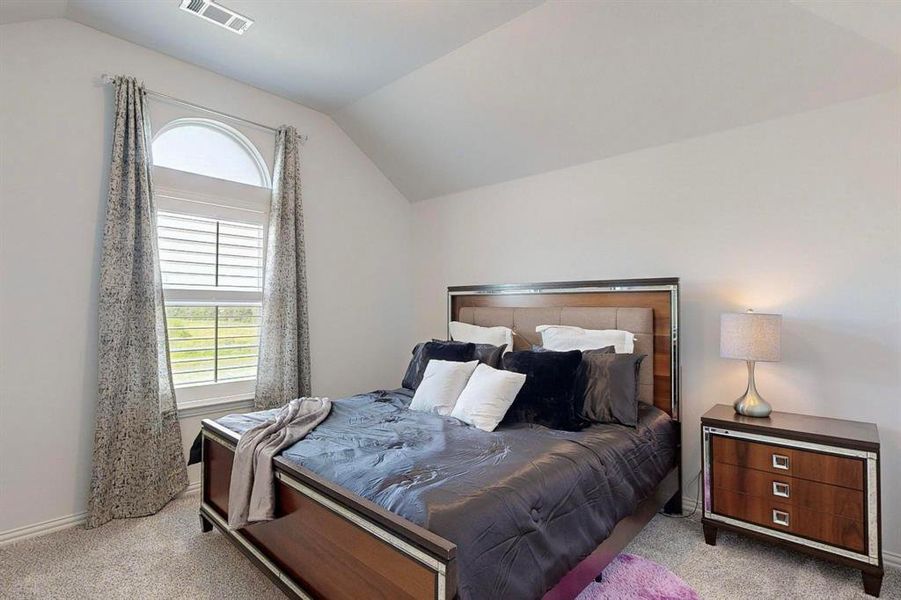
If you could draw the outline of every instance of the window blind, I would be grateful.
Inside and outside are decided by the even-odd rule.
[[[263,279],[263,227],[258,224],[233,222],[168,212],[159,212],[157,225],[162,278],[164,286],[186,286],[196,288],[233,288],[261,290]]]
[[[237,222],[169,211],[159,211],[157,217],[157,231],[166,309],[170,362],[175,386],[221,383],[255,378],[258,361],[264,252],[263,225]]]

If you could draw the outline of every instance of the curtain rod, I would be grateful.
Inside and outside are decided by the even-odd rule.
[[[278,132],[278,128],[273,127],[217,110],[165,94],[151,90],[145,87],[144,90],[146,94],[153,96],[178,104],[202,111],[259,128],[274,133]],[[115,77],[105,73],[101,75],[101,82],[105,84],[110,84],[114,82]],[[305,143],[309,136],[300,134],[299,139],[301,143]]]

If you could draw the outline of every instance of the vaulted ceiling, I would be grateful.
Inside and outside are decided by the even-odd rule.
[[[449,2],[255,2],[248,0],[222,0],[223,4],[257,21],[245,36],[237,36],[177,9],[177,1],[55,0],[32,2],[5,0],[0,7],[0,22],[52,17],[66,17],[329,113],[412,202],[784,116],[885,91],[901,84],[901,2],[833,3],[814,0],[725,2],[650,0],[642,2],[600,0],[593,2],[480,0]]]
[[[246,82],[324,112],[330,112],[364,96],[464,44],[537,5],[538,1],[404,2],[385,2],[221,0],[223,5],[256,21],[253,27],[241,37],[178,9],[179,0],[69,0],[66,15],[81,23]]]
[[[898,55],[803,8],[785,2],[548,2],[335,113],[336,120],[411,201],[420,200],[578,164],[811,109],[897,87],[901,70]]]

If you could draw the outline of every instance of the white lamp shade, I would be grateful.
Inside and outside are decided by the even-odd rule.
[[[748,313],[726,313],[721,316],[721,346],[720,351],[722,357],[752,361],[762,361],[773,362],[781,360],[781,328],[782,316],[777,314]]]

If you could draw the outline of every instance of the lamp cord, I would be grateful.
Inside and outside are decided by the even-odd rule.
[[[693,483],[697,482],[696,500],[692,512],[686,515],[674,515],[663,512],[663,510],[659,511],[660,514],[668,518],[677,519],[683,519],[690,518],[696,514],[700,501],[700,494],[701,490],[700,479],[703,470],[699,470],[697,475],[689,482],[687,487],[690,487]]]

